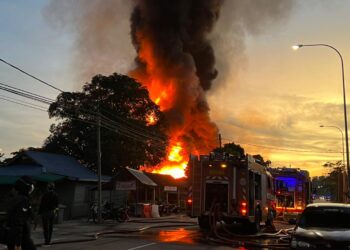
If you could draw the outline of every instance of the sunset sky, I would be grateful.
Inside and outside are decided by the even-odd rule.
[[[342,52],[345,64],[345,78],[350,80],[348,76],[350,61],[350,33],[348,32],[350,1],[328,0],[291,1],[286,10],[276,9],[269,5],[272,1],[248,1],[236,9],[235,1],[227,0],[222,9],[222,14],[210,38],[216,51],[219,76],[208,96],[212,119],[218,126],[225,142],[232,141],[242,145],[249,154],[261,154],[272,161],[273,166],[291,166],[308,170],[313,175],[324,174],[323,162],[342,160],[341,132],[333,128],[320,128],[320,125],[344,127],[343,107],[340,63],[337,54],[328,48],[318,47],[301,48],[297,52],[291,49],[292,44],[326,43],[334,46]],[[135,54],[129,34],[129,19],[131,4],[116,10],[114,38],[108,37],[106,44],[110,45],[96,51],[84,51],[93,58],[97,53],[102,51],[106,53],[101,60],[94,61],[94,72],[86,73],[86,69],[92,66],[77,62],[76,56],[83,51],[77,49],[76,20],[81,17],[70,16],[62,18],[48,6],[49,1],[1,0],[0,5],[0,57],[53,84],[58,87],[68,91],[77,90],[94,74],[99,73],[108,74],[113,72],[126,73],[131,68]],[[55,120],[49,120],[47,113],[6,102],[0,99],[0,148],[6,155],[21,148],[32,146],[40,146],[49,133],[49,126]],[[23,75],[4,64],[0,64],[0,82],[14,86],[52,98],[56,98],[57,92]],[[0,91],[0,97],[11,95]],[[254,2],[267,3],[256,6]],[[62,1],[69,5],[70,1]]]

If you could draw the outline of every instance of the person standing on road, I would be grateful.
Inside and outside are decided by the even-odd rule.
[[[31,212],[31,207],[29,199],[29,195],[33,192],[34,188],[33,182],[30,177],[24,176],[17,180],[14,186],[15,193],[12,199],[11,199],[7,208],[6,223],[8,230],[8,241],[7,246],[8,250],[37,250],[31,238],[30,229],[30,221],[32,217]]]
[[[54,183],[49,183],[47,187],[47,191],[42,197],[39,209],[39,214],[41,214],[42,218],[42,224],[45,241],[45,245],[50,245],[51,241],[54,220],[56,212],[58,209],[58,197],[56,193],[54,191],[54,187],[55,189]]]

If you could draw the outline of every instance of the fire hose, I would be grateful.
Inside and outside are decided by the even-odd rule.
[[[285,248],[289,247],[289,238],[290,229],[286,230],[280,230],[275,233],[265,233],[257,235],[246,235],[242,236],[228,231],[226,227],[224,227],[219,215],[220,215],[220,208],[219,204],[213,202],[209,212],[209,217],[210,235],[213,236],[207,239],[212,242],[222,244],[239,247],[246,247],[265,248],[274,249]],[[253,241],[253,239],[257,239],[260,238],[277,238],[280,243],[266,244]],[[224,231],[224,233],[218,231],[217,223],[219,222]],[[235,239],[227,238],[230,236],[235,237]]]
[[[232,233],[224,226],[222,221],[220,218],[220,206],[217,204],[212,204],[209,214],[210,234],[206,239],[211,242],[218,244],[222,244],[239,247],[241,246],[248,247],[276,249],[289,247],[289,234],[291,229],[281,230],[275,233],[265,233],[257,235],[243,235]],[[62,244],[95,241],[103,237],[121,237],[121,235],[126,235],[134,233],[139,233],[150,229],[172,227],[186,227],[197,226],[197,223],[186,222],[175,220],[165,220],[163,221],[157,221],[158,224],[165,223],[175,223],[170,225],[164,225],[146,226],[141,228],[135,229],[114,230],[99,232],[88,236],[88,238],[84,238],[72,240],[65,240],[58,242],[54,242],[54,244]],[[258,239],[260,238],[276,238],[282,243],[274,244],[264,244],[253,241],[254,239]],[[142,220],[131,220],[132,223],[154,223],[154,221]],[[219,232],[217,225],[219,223],[224,232]],[[234,237],[236,239],[228,238],[230,237]]]
[[[138,233],[151,229],[159,228],[176,227],[190,227],[198,225],[196,223],[186,222],[181,222],[177,221],[178,224],[165,225],[147,226],[141,228],[135,229],[112,230],[108,231],[98,232],[91,235],[88,235],[88,238],[83,238],[71,240],[61,240],[58,242],[53,242],[54,245],[60,244],[79,243],[84,242],[95,241],[101,238],[109,235],[113,237],[113,235],[116,237],[120,237],[121,234],[125,235],[133,233]],[[159,223],[170,223],[167,221],[163,221]],[[36,244],[36,246],[40,246],[43,244]],[[148,222],[144,222],[138,221],[141,223],[146,223]],[[131,222],[135,222],[137,221],[133,221]]]

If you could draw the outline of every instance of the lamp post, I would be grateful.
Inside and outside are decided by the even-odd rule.
[[[344,71],[344,65],[342,56],[340,52],[334,47],[327,44],[298,44],[300,45],[295,45],[291,47],[295,50],[296,50],[303,47],[317,47],[315,46],[322,47],[327,47],[335,51],[339,56],[341,64],[342,81],[343,93],[343,102],[344,116],[345,132],[346,152],[346,163],[348,178],[348,192],[350,192],[350,177],[349,164],[349,151],[348,136],[347,119],[346,100],[345,82]]]
[[[340,131],[342,138],[342,161],[345,166],[345,160],[344,151],[345,153],[344,148],[344,137],[343,132],[339,127],[335,126],[330,126],[320,125],[321,128],[327,127],[331,128],[335,128]]]

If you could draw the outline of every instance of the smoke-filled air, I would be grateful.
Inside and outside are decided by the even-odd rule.
[[[149,1],[139,0],[135,6],[131,19],[131,27],[132,40],[137,51],[136,68],[129,74],[146,86],[150,93],[151,99],[157,103],[165,114],[167,125],[167,131],[170,141],[169,145],[170,153],[167,161],[161,168],[161,172],[173,171],[175,165],[179,164],[182,172],[190,152],[207,153],[217,146],[217,126],[210,121],[208,104],[206,98],[205,92],[211,88],[212,80],[217,76],[217,71],[214,66],[215,61],[214,52],[207,37],[219,17],[219,13],[222,2],[217,0]],[[180,158],[171,159],[171,154],[175,148]]]
[[[186,162],[190,153],[205,154],[218,146],[218,128],[210,118],[210,110],[207,100],[207,93],[223,82],[231,72],[229,62],[241,57],[245,32],[255,33],[262,30],[262,25],[275,18],[283,17],[291,7],[291,1],[261,0],[254,1],[222,0],[144,0],[125,1],[121,0],[94,0],[90,1],[74,0],[52,1],[43,13],[53,24],[68,28],[76,33],[75,54],[74,60],[78,77],[83,81],[87,81],[92,75],[99,73],[109,73],[122,70],[148,88],[152,100],[159,105],[166,118],[166,129],[169,139],[168,156],[166,161],[157,166],[145,166],[141,169],[181,177],[185,175]],[[214,81],[221,72],[215,65],[215,54],[211,41],[222,34],[231,35],[233,39],[227,38],[227,43],[232,42],[232,50],[226,56],[219,44],[220,60],[224,75],[219,77],[220,81]],[[220,26],[214,27],[220,18],[221,5],[227,5],[223,23],[219,22]],[[121,22],[126,15],[130,16],[130,23]],[[278,11],[267,11],[271,8]],[[229,61],[227,56],[233,56]]]

